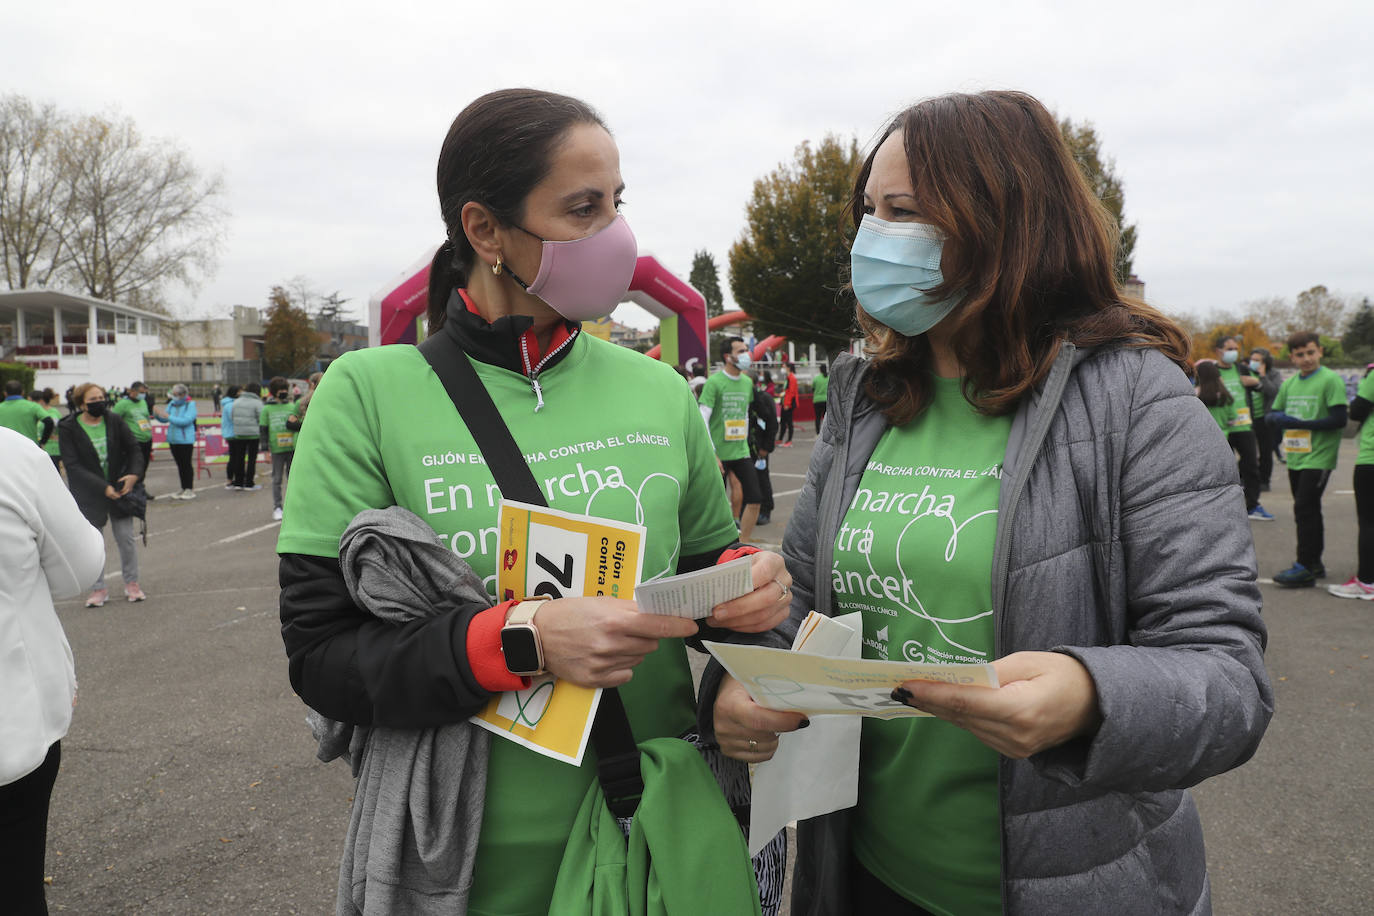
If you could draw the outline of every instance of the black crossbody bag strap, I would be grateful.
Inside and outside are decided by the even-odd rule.
[[[419,344],[418,348],[436,373],[482,454],[502,494],[509,499],[547,507],[547,502],[510,431],[466,355],[451,334],[441,330]],[[639,753],[622,699],[617,688],[604,688],[590,737],[598,755],[598,778],[609,809],[618,817],[628,817],[634,813],[643,790]]]

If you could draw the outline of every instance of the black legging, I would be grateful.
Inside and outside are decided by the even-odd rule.
[[[191,490],[194,486],[193,444],[170,444],[169,447],[178,468],[181,490]]]
[[[51,796],[60,763],[60,742],[55,742],[50,747],[43,763],[34,771],[12,783],[0,787],[0,887],[4,893],[5,912],[19,916],[46,914],[44,875],[47,826]]]
[[[1228,433],[1228,441],[1238,457],[1238,469],[1244,495],[1247,513],[1254,510],[1259,502],[1259,484],[1260,480],[1257,441],[1253,429]]]
[[[1258,475],[1260,484],[1265,487],[1270,486],[1274,462],[1276,456],[1274,431],[1270,425],[1262,419],[1252,427],[1256,438],[1258,453]]]
[[[779,443],[792,441],[794,433],[794,425],[793,420],[794,408],[783,406],[781,413],[778,430],[777,439]]]
[[[1356,465],[1354,471],[1354,482],[1355,500],[1358,523],[1358,567],[1357,576],[1360,581],[1369,584],[1374,584],[1374,465]]]
[[[1321,506],[1321,497],[1331,474],[1330,469],[1311,469],[1293,470],[1288,471],[1291,491],[1294,498],[1294,515],[1297,533],[1297,562],[1310,571],[1320,568],[1324,546],[1324,525]]]
[[[825,401],[814,402],[815,420],[815,432],[819,435],[824,417],[826,412],[827,402]]]

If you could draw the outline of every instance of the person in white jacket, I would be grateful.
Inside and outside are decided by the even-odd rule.
[[[33,447],[32,440],[5,428],[0,431],[0,531],[0,860],[5,913],[17,914],[46,913],[43,878],[48,810],[60,758],[60,741],[70,726],[76,690],[73,656],[53,604],[53,599],[77,596],[102,572],[105,556],[103,536],[85,518],[46,453]]]

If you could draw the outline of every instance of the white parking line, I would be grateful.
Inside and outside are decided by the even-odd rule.
[[[770,477],[784,477],[805,478],[806,474],[802,473],[778,472],[769,470]]]
[[[282,525],[280,521],[274,521],[265,525],[223,538],[212,543],[210,546],[215,546],[235,541],[252,536]]]
[[[783,497],[798,494],[803,491],[801,487],[796,489],[781,491],[775,491],[773,494],[774,498]]]

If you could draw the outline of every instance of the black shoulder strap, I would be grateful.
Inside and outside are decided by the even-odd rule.
[[[547,507],[547,502],[511,433],[466,355],[451,334],[441,330],[420,343],[418,347],[441,381],[487,463],[495,481],[506,498]],[[639,753],[622,700],[617,688],[605,688],[590,735],[598,756],[598,778],[609,809],[619,818],[633,814],[643,790]]]

